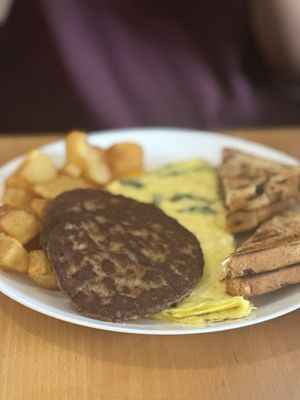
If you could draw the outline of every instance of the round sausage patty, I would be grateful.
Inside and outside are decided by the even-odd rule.
[[[189,294],[201,278],[204,264],[203,257],[199,242],[194,235],[155,206],[98,190],[80,189],[64,193],[54,200],[45,215],[42,226],[41,241],[56,275],[61,288],[70,298],[78,310],[85,315],[107,321],[122,322],[157,313],[181,300]]]

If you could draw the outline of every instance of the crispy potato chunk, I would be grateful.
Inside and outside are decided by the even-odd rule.
[[[82,171],[81,168],[77,165],[69,162],[65,164],[61,170],[62,174],[65,174],[70,176],[73,177],[77,178],[81,176],[82,175]]]
[[[138,177],[143,175],[144,173],[144,169],[142,168],[136,168],[127,171],[119,175],[118,175],[117,179],[126,179]]]
[[[12,188],[10,187],[17,188],[21,188],[27,191],[31,191],[32,187],[32,185],[26,180],[20,176],[15,173],[10,176],[7,179],[5,184],[7,188]]]
[[[37,198],[37,197],[33,199],[30,205],[31,208],[36,215],[40,218],[42,218],[46,209],[50,202],[49,200],[41,198]]]
[[[110,170],[108,165],[106,161],[105,151],[100,148],[92,146],[88,144],[86,135],[82,132],[74,131],[66,137],[66,149],[67,159],[68,163],[74,164],[78,166],[82,172],[83,176],[87,179],[98,185],[104,185],[108,183],[112,178]]]
[[[34,250],[29,253],[29,261],[28,274],[30,278],[34,281],[40,286],[47,289],[58,289],[57,281],[55,276],[52,270],[49,262],[46,256],[42,250]]]
[[[88,158],[88,162],[85,169],[84,169],[83,173],[86,178],[90,180],[94,183],[101,186],[107,184],[112,178],[111,172],[109,168],[108,164],[106,160],[105,151],[99,148],[94,147],[90,147]]]
[[[49,156],[37,150],[32,150],[27,156],[27,157],[22,164],[17,174],[22,178],[33,184],[37,184],[49,181],[55,179],[57,176],[57,170],[53,162],[49,157]]]
[[[76,165],[81,169],[85,166],[85,161],[83,158],[85,154],[86,150],[86,148],[88,145],[87,141],[86,136],[83,132],[77,131],[73,131],[66,137],[65,141],[66,145],[66,154],[67,162]]]
[[[20,208],[29,206],[32,200],[33,196],[31,193],[24,189],[19,187],[7,187],[5,191],[3,197],[3,203],[6,204],[16,207],[20,207]]]
[[[39,220],[35,214],[30,211],[23,209],[19,209],[9,205],[5,205],[0,208],[0,230],[2,230],[10,236],[18,240],[20,243],[25,244],[29,243],[39,232]]]
[[[34,186],[34,191],[36,195],[43,197],[46,199],[53,199],[63,192],[75,189],[82,188],[92,188],[95,186],[81,178],[74,178],[67,175],[62,175],[51,181],[41,184]]]
[[[16,239],[7,235],[6,233],[0,231],[0,268],[8,272],[27,272],[28,268],[29,257],[27,252],[21,243]]]
[[[137,144],[133,143],[119,143],[109,147],[106,151],[107,160],[111,170],[114,178],[122,178],[135,176],[143,174],[143,150],[141,146]]]

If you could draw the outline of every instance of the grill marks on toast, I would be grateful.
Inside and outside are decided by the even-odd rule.
[[[222,165],[218,169],[222,191],[227,212],[227,221],[228,229],[234,233],[240,232],[251,229],[272,216],[294,205],[299,198],[300,168],[281,164],[266,160],[232,149],[224,149]]]
[[[265,248],[275,247],[281,245],[293,244],[293,242],[298,242],[300,237],[300,213],[296,211],[288,211],[280,215],[275,216],[269,221],[261,225],[251,237],[240,246],[237,252],[242,253],[253,251],[260,251]]]
[[[296,284],[300,283],[300,264],[290,266],[267,272],[258,274],[251,275],[242,278],[226,279],[226,289],[228,293],[235,296],[239,296],[250,297],[260,295],[280,289],[287,286]]]
[[[232,295],[242,295],[247,297],[266,293],[288,285],[295,284],[300,282],[300,212],[294,211],[289,211],[274,217],[260,226],[255,233],[236,250],[227,260],[227,271],[226,284],[227,292]]]

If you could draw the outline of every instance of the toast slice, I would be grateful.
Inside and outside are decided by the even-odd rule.
[[[242,277],[246,275],[259,273],[274,270],[283,267],[299,263],[300,265],[300,212],[296,211],[289,211],[282,214],[275,216],[270,220],[262,224],[251,237],[247,240],[226,260],[227,270],[227,276],[230,278]]]
[[[262,207],[256,210],[250,210],[230,212],[226,212],[226,221],[227,229],[232,233],[238,233],[248,231],[254,228],[263,222],[267,220],[273,216],[290,208],[298,204],[299,198],[295,197],[283,201],[279,201],[271,204],[267,206]]]
[[[227,220],[228,230],[233,233],[241,232],[255,227],[262,222],[279,212],[294,205],[299,200],[300,167],[285,165],[250,155],[234,149],[224,149],[222,165],[218,168],[222,193],[227,211]]]
[[[223,262],[227,269],[226,280],[226,287],[229,294],[251,296],[272,291],[284,286],[300,282],[300,211],[289,211],[274,217],[261,225],[251,237],[247,240],[230,256]]]
[[[297,265],[281,268],[277,270],[253,275],[246,277],[230,279],[226,279],[226,289],[227,293],[233,296],[237,296],[250,297],[267,293],[281,288],[286,286],[295,284],[300,283],[300,264]]]

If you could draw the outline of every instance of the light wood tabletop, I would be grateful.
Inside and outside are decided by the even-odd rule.
[[[117,400],[162,399],[243,400],[279,400],[284,399],[295,400],[300,398],[300,310],[267,322],[241,329],[216,333],[181,336],[145,336],[106,332],[69,324],[32,311],[0,294],[0,400],[45,400],[74,399],[79,400],[104,399]],[[235,131],[229,133],[278,148],[300,159],[300,129],[286,129]],[[25,151],[63,136],[63,134],[29,135],[4,135],[0,136],[0,164]]]

